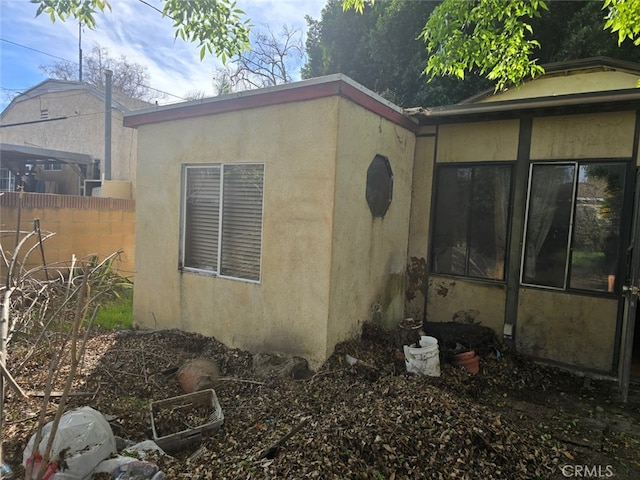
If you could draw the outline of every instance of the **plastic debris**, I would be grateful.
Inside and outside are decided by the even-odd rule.
[[[0,479],[7,480],[13,479],[14,477],[13,471],[9,465],[5,463],[3,463],[0,468]]]
[[[50,455],[50,459],[45,468],[45,479],[56,480],[83,480],[91,474],[99,463],[116,452],[116,446],[115,439],[110,426],[101,413],[90,407],[82,407],[64,413],[61,418],[54,439]],[[36,434],[31,437],[23,454],[23,464],[26,469],[29,464],[33,464],[32,478],[35,478],[42,462],[47,443],[51,434],[52,421],[43,426],[42,438],[38,446],[34,446]]]
[[[122,465],[118,466],[112,475],[112,480],[164,480],[166,477],[164,473],[159,470],[158,466],[150,462],[142,461],[133,461]]]

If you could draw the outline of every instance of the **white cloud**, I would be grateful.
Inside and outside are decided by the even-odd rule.
[[[172,21],[138,0],[111,0],[112,11],[97,17],[98,26],[95,32],[83,27],[82,36],[83,52],[89,52],[94,42],[109,49],[112,56],[123,56],[148,68],[151,87],[181,96],[195,90],[213,93],[212,79],[215,69],[222,65],[216,58],[208,56],[201,62],[197,45],[184,42],[180,39],[174,40]],[[38,70],[38,66],[58,61],[52,55],[73,62],[78,62],[78,24],[74,21],[52,23],[46,14],[35,18],[36,6],[24,0],[0,0],[0,37],[14,43],[0,42],[0,86],[4,89],[24,90],[45,79],[44,74]],[[252,25],[259,26],[267,24],[276,32],[284,25],[291,26],[306,33],[305,14],[318,19],[326,0],[237,0],[237,7],[244,10]],[[148,0],[152,4],[161,8],[162,4],[157,0]]]

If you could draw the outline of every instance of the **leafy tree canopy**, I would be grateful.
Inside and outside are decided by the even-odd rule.
[[[164,4],[161,14],[173,20],[173,26],[175,30],[175,36],[187,41],[198,44],[201,60],[207,53],[213,53],[225,63],[232,56],[248,49],[249,45],[249,20],[243,20],[244,12],[236,7],[235,2],[230,0],[162,0]],[[36,16],[47,13],[53,23],[58,19],[62,21],[72,17],[92,29],[97,28],[96,15],[106,10],[111,11],[111,4],[106,0],[32,0],[30,2],[38,5]]]
[[[497,91],[511,84],[519,84],[524,78],[537,76],[544,71],[534,56],[542,45],[534,35],[533,24],[549,10],[550,1],[534,0],[444,0],[433,10],[419,36],[425,43],[429,55],[423,72],[431,79],[440,76],[449,76],[464,79],[469,72],[478,73],[494,82]],[[628,39],[636,45],[640,45],[640,0],[603,0],[599,5],[600,12],[599,17],[600,27],[617,34],[619,47]],[[363,0],[342,0],[344,10],[352,9],[358,12],[365,12],[371,2]]]

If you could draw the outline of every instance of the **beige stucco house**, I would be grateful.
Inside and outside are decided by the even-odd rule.
[[[125,117],[125,126],[138,127],[138,177],[134,323],[147,328],[180,328],[216,337],[227,345],[258,351],[269,351],[304,356],[316,368],[331,353],[336,343],[356,333],[361,323],[375,315],[391,325],[403,316],[404,286],[416,124],[395,107],[342,76],[326,78],[139,112]]]
[[[0,141],[6,148],[4,158],[8,160],[11,152],[33,152],[34,159],[53,153],[63,161],[39,161],[40,165],[32,164],[33,171],[16,171],[14,164],[2,165],[2,184],[8,188],[17,182],[23,173],[35,186],[35,177],[44,182],[41,192],[74,195],[90,195],[93,187],[100,187],[105,168],[105,93],[87,83],[49,79],[15,97],[0,116]],[[131,198],[135,195],[136,130],[123,126],[123,116],[126,112],[150,106],[149,103],[113,93],[111,115],[111,162],[110,177],[113,182],[109,187],[121,198]],[[82,155],[92,159],[93,165],[71,163],[62,152]],[[17,162],[18,153],[10,157]]]
[[[633,341],[636,296],[625,293],[636,285],[640,255],[633,256],[634,194],[639,156],[640,66],[601,58],[548,67],[546,75],[501,94],[480,96],[458,105],[402,110],[341,75],[126,114],[124,126],[138,128],[137,267],[133,317],[139,326],[153,328],[175,327],[211,335],[233,347],[302,355],[316,367],[332,352],[336,343],[356,333],[362,321],[373,320],[393,327],[404,317],[417,315],[428,322],[447,322],[461,318],[488,326],[522,354],[586,371],[628,379],[632,356],[640,351]]]

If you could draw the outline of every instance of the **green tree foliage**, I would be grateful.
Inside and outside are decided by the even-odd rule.
[[[437,78],[428,84],[422,71],[429,55],[424,44],[418,37],[437,2],[395,0],[363,5],[362,15],[353,10],[344,12],[341,0],[329,0],[322,12],[320,21],[307,17],[308,29],[306,48],[308,61],[302,70],[303,79],[336,73],[343,73],[392,102],[402,106],[435,105],[454,103],[490,86],[490,82],[472,74],[463,81],[455,78]]]
[[[198,45],[201,59],[208,53],[214,53],[224,62],[232,56],[248,49],[249,43],[249,21],[242,19],[244,12],[236,7],[235,1],[227,0],[162,0],[164,4],[161,14],[173,20],[173,26],[175,30],[175,36]],[[31,2],[38,5],[36,16],[47,13],[53,23],[57,19],[64,21],[70,18],[74,18],[91,29],[97,28],[96,15],[106,10],[111,11],[112,7],[107,0],[31,0]]]
[[[464,80],[466,72],[478,69],[481,75],[495,82],[497,91],[510,84],[516,84],[525,77],[534,77],[544,72],[543,68],[532,57],[534,51],[540,46],[539,42],[531,37],[533,29],[527,20],[540,15],[540,10],[547,9],[545,2],[534,0],[488,0],[464,2],[452,0],[445,0],[431,15],[420,35],[431,54],[427,61],[425,73],[432,77],[437,75],[454,76]]]
[[[531,23],[536,37],[539,41],[541,46],[538,56],[540,64],[590,57],[603,56],[636,62],[640,62],[640,50],[632,42],[626,41],[619,46],[616,35],[612,35],[610,31],[604,29],[602,3],[597,1],[554,1],[547,2],[549,10],[543,12],[539,18],[533,19]]]
[[[636,46],[640,45],[640,0],[604,0],[604,7],[608,10],[608,14],[606,18],[605,28],[613,32],[618,34],[618,44],[620,45],[627,39],[631,40]]]
[[[637,53],[628,49],[612,51],[613,42],[620,48],[630,44],[640,45],[640,0],[603,0],[599,2],[572,2],[532,0],[444,0],[437,5],[421,30],[420,37],[425,43],[429,54],[423,64],[424,72],[431,80],[443,76],[465,79],[471,74],[479,74],[493,81],[496,89],[520,83],[523,79],[541,74],[544,70],[541,65],[544,61],[603,55],[635,60]],[[375,8],[378,3],[362,0],[343,0],[343,8],[366,14],[367,8]],[[555,29],[542,29],[542,36],[536,29],[541,26],[553,24]],[[617,42],[611,41],[615,34]]]

